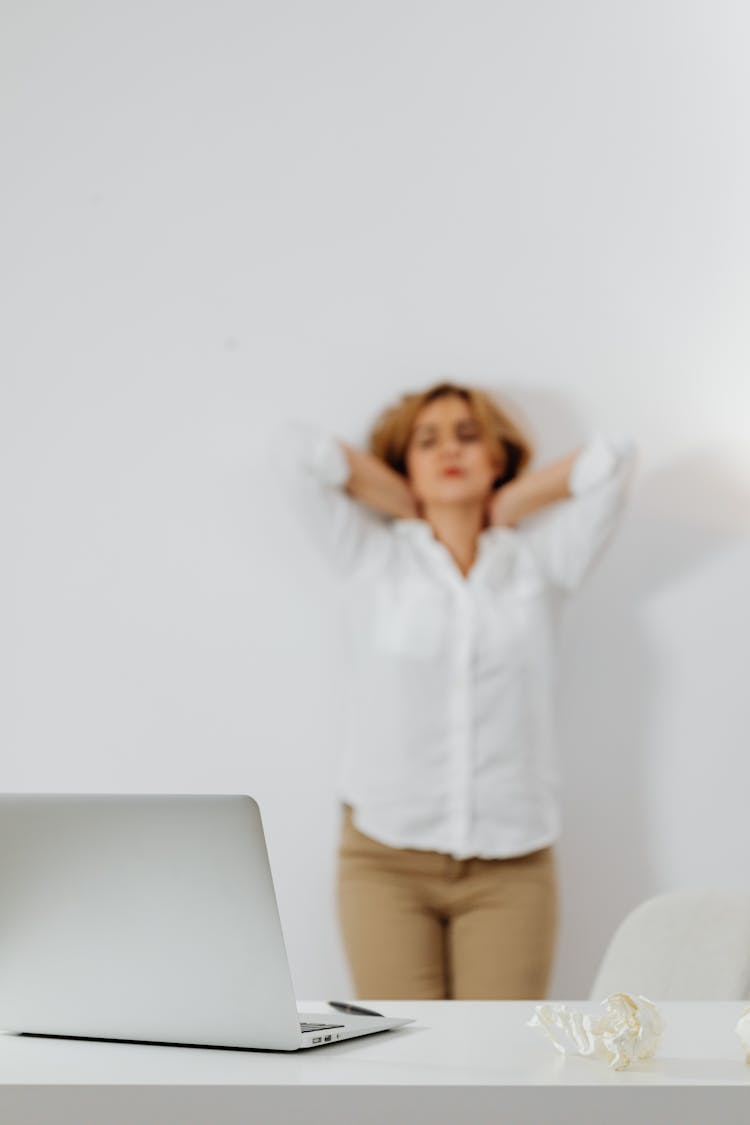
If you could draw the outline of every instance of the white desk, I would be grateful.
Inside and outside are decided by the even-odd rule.
[[[331,1046],[289,1054],[40,1039],[0,1035],[0,1121],[5,1125],[96,1122],[100,1125],[170,1125],[233,1125],[252,1121],[264,1125],[328,1122],[398,1125],[402,1122],[481,1124],[567,1123],[678,1122],[682,1125],[742,1125],[750,1120],[750,1073],[734,1028],[747,1003],[660,1003],[667,1027],[658,1058],[619,1074],[592,1060],[561,1056],[541,1034],[523,1026],[534,1010],[532,1003],[362,1001],[387,1014],[414,1016],[418,1022],[405,1028]],[[324,1003],[312,1003],[309,1009],[325,1011]]]

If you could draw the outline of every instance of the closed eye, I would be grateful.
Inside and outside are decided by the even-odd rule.
[[[471,441],[478,440],[481,435],[478,427],[473,423],[459,424],[456,428],[456,435],[459,440],[464,441]]]

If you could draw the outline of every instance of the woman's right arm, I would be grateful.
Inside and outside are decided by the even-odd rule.
[[[380,459],[369,453],[355,448],[344,443],[340,443],[346,456],[350,474],[345,489],[350,495],[384,515],[396,518],[417,518],[416,501],[406,479]]]
[[[370,455],[345,444],[323,429],[303,423],[287,422],[277,434],[271,448],[271,463],[300,522],[337,571],[346,575],[377,562],[389,548],[390,537],[385,516],[402,517],[413,514],[408,486],[399,475]]]

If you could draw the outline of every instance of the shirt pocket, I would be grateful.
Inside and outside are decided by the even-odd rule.
[[[374,607],[373,637],[375,648],[393,655],[425,660],[437,657],[443,650],[447,629],[447,609],[445,595],[416,581],[403,583],[378,591]]]
[[[542,571],[536,561],[529,553],[520,553],[517,558],[511,579],[504,591],[512,601],[519,605],[539,600],[546,596],[549,585]]]

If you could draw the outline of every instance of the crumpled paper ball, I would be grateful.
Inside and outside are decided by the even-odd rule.
[[[746,1061],[750,1066],[750,1007],[743,1012],[736,1026],[736,1031],[746,1054]]]
[[[614,994],[603,1001],[607,1011],[602,1015],[585,1013],[561,1004],[538,1005],[527,1026],[541,1029],[559,1051],[600,1059],[616,1070],[625,1070],[634,1063],[652,1058],[658,1048],[663,1031],[663,1020],[656,1006],[645,997]]]

